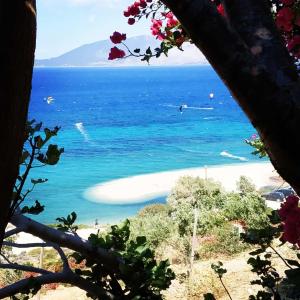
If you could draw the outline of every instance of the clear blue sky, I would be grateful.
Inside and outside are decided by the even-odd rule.
[[[123,12],[129,4],[133,4],[134,0],[37,0],[38,28],[36,54],[36,58],[47,58],[57,56],[72,49],[81,45],[109,38],[109,37],[114,30],[127,33],[127,36],[134,36],[142,34],[150,34],[149,25],[146,21],[140,22],[132,26],[127,25],[127,18],[123,17]]]

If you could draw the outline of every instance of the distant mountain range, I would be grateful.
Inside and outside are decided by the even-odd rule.
[[[131,57],[119,60],[108,60],[109,49],[114,46],[113,45],[110,40],[104,40],[84,45],[83,45],[57,57],[46,59],[38,59],[34,62],[36,67],[78,67],[85,66],[89,67],[98,66],[98,67],[105,66],[113,67],[146,65],[146,62],[142,62],[137,58]],[[183,52],[177,49],[172,49],[167,58],[164,54],[158,59],[151,59],[150,64],[154,66],[169,65],[206,65],[208,63],[203,54],[193,45],[186,44]],[[149,47],[154,48],[158,46],[159,42],[152,37],[143,35],[129,38],[125,41],[129,48],[133,50],[139,48],[143,51]],[[121,44],[119,48],[123,48]]]

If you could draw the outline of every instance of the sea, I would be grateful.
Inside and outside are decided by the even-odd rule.
[[[145,67],[99,68],[35,68],[34,73],[29,118],[42,122],[47,127],[61,126],[58,136],[50,142],[65,148],[58,165],[32,169],[30,178],[48,178],[46,183],[37,185],[29,197],[26,204],[39,200],[45,207],[45,211],[35,218],[44,223],[54,223],[57,217],[65,216],[74,211],[78,214],[78,223],[94,224],[95,220],[99,223],[115,223],[127,217],[132,216],[147,204],[166,201],[164,197],[138,204],[112,205],[92,202],[83,195],[85,191],[96,184],[140,174],[146,174],[179,169],[205,166],[255,162],[259,159],[252,155],[250,147],[243,141],[256,132],[232,97],[228,90],[210,66],[158,67],[145,66]]]

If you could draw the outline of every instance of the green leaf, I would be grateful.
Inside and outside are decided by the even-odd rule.
[[[22,153],[20,160],[19,164],[20,163],[21,164],[25,162],[26,160],[30,155],[30,153],[26,150],[25,149]]]
[[[289,259],[285,259],[288,264],[292,266],[300,267],[300,263],[298,261]]]
[[[254,251],[249,252],[249,255],[255,256],[261,254],[265,252],[265,249],[261,248],[258,249]]]
[[[48,147],[48,149],[45,155],[43,154],[39,154],[37,158],[40,162],[50,165],[56,165],[60,158],[60,155],[64,152],[64,148],[60,148],[60,150],[57,145],[50,144]]]
[[[136,243],[139,245],[144,245],[145,244],[147,240],[145,236],[138,236],[136,239]]]
[[[38,178],[40,179],[31,179],[31,183],[34,184],[44,183],[48,181],[48,179],[44,179]]]
[[[289,269],[285,271],[285,273],[288,279],[289,283],[296,284],[294,285],[299,286],[300,284],[300,268],[296,268],[298,269]]]
[[[202,296],[204,296],[204,300],[216,300],[216,299],[212,293],[207,293]]]
[[[40,214],[44,209],[45,206],[40,204],[40,203],[37,199],[35,202],[35,205],[30,207],[26,206],[25,206],[21,209],[21,213],[25,214],[26,213],[36,215]]]
[[[146,50],[146,54],[151,55],[152,55],[152,52],[150,47],[149,46]]]

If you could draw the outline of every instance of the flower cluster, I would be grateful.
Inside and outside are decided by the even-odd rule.
[[[114,47],[110,49],[110,51],[108,59],[111,60],[117,59],[125,57],[125,52],[117,47]],[[111,42],[115,44],[119,44],[126,40],[126,34],[122,34],[119,32],[115,31],[110,38]]]
[[[282,237],[281,237],[283,241],[285,241],[289,242],[293,244],[297,244],[299,248],[300,246],[300,209],[298,205],[300,199],[296,196],[288,196],[286,200],[281,206],[281,207],[278,212],[281,219],[284,225],[284,231]]]
[[[135,17],[138,17],[141,12],[141,10],[145,9],[147,6],[147,2],[151,4],[152,0],[137,0],[125,10],[123,14],[124,14],[125,17],[128,17],[128,23],[129,25],[133,25],[135,22]]]
[[[122,34],[116,31],[115,31],[111,37],[110,35],[110,41],[111,39],[112,43],[117,44],[121,43],[121,42],[126,40],[126,34]]]
[[[294,0],[281,0],[282,6],[278,10],[276,16],[276,24],[279,29],[282,33],[284,38],[286,41],[288,50],[295,58],[300,59],[300,14],[299,7],[300,1]]]
[[[161,18],[159,19],[153,19],[151,20],[152,24],[150,29],[153,36],[160,40],[167,40],[176,46],[180,47],[182,44],[186,39],[186,37],[182,29],[181,29],[179,21],[176,19],[172,12],[168,11],[170,12],[162,12],[161,14]]]
[[[125,51],[122,50],[116,47],[114,47],[110,49],[110,51],[108,59],[111,60],[117,59],[125,57]]]

